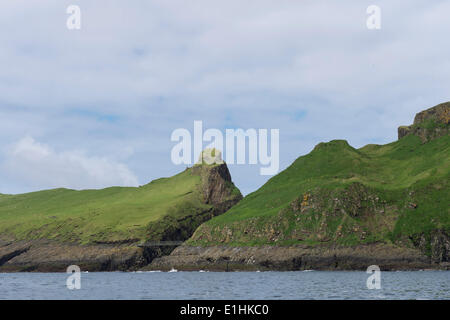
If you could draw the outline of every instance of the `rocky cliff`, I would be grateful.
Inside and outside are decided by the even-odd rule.
[[[219,164],[198,164],[171,178],[160,179],[139,188],[113,188],[102,190],[79,191],[56,189],[31,194],[2,196],[0,200],[0,271],[65,271],[69,265],[78,265],[85,271],[136,270],[148,264],[157,257],[168,254],[183,241],[189,238],[199,225],[215,216],[222,214],[241,200],[242,196],[231,180],[231,176],[225,163]]]
[[[315,269],[326,270],[365,269],[371,264],[379,265],[382,270],[418,269],[428,268],[449,269],[450,201],[450,168],[449,103],[444,103],[417,114],[413,125],[399,129],[399,140],[385,145],[368,145],[359,149],[352,148],[346,141],[338,140],[318,144],[310,154],[298,158],[293,164],[225,213],[206,222],[197,229],[192,237],[170,255],[153,261],[149,269],[163,269],[256,270],[292,270]]]
[[[366,270],[368,266],[379,265],[382,270],[413,270],[431,268],[436,268],[435,264],[430,264],[430,260],[419,251],[409,248],[402,248],[394,245],[374,244],[351,246],[305,245],[298,244],[289,246],[266,245],[262,246],[216,246],[200,247],[183,245],[174,250],[171,255],[162,257],[154,260],[151,265],[144,269],[149,270],[161,270],[166,271],[174,268],[178,270],[243,271],[267,271],[274,270],[285,271],[308,270]],[[449,264],[441,264],[439,268],[450,268]]]
[[[415,117],[413,125],[407,126],[400,126],[398,129],[398,138],[400,139],[408,135],[417,135],[424,143],[441,136],[448,135],[449,131],[448,126],[450,122],[450,102],[446,102],[418,113]]]

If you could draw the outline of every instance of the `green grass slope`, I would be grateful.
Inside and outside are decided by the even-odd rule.
[[[257,245],[270,244],[279,245],[327,243],[345,245],[379,242],[396,243],[408,246],[438,230],[450,231],[450,199],[449,195],[450,167],[450,138],[448,134],[437,136],[425,143],[418,135],[409,134],[395,142],[385,145],[368,145],[359,149],[352,148],[346,141],[338,140],[318,144],[310,154],[300,157],[288,168],[270,180],[258,190],[248,195],[239,203],[223,215],[216,217],[200,226],[186,244],[207,246],[220,244],[235,245]]]
[[[101,190],[87,190],[79,191],[64,189],[56,189],[16,195],[0,195],[0,237],[14,240],[49,239],[65,242],[75,242],[85,244],[103,242],[143,242],[152,238],[148,228],[154,224],[169,216],[175,219],[201,211],[209,210],[213,205],[206,204],[203,198],[203,188],[201,175],[193,173],[191,168],[173,177],[155,180],[148,184],[137,188],[131,187],[113,187]],[[235,188],[230,181],[230,188],[233,192]]]

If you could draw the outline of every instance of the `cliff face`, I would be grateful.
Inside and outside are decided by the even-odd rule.
[[[408,135],[414,135],[419,136],[423,143],[448,134],[449,132],[448,126],[450,122],[450,102],[446,102],[418,113],[415,117],[413,125],[407,126],[400,126],[398,129],[398,138],[400,139]]]
[[[232,182],[230,174],[226,163],[209,165],[205,164],[197,165],[189,169],[193,175],[199,176],[201,179],[199,190],[201,197],[201,202],[207,206],[204,208],[197,208],[191,203],[185,203],[174,210],[178,213],[168,215],[156,222],[150,224],[148,228],[148,234],[147,238],[151,240],[142,245],[146,259],[146,263],[150,263],[154,259],[171,253],[179,244],[158,246],[157,242],[168,242],[175,241],[180,243],[190,238],[196,229],[203,223],[218,215],[225,212],[242,199],[242,195]]]
[[[383,270],[414,270],[434,267],[430,263],[429,259],[418,251],[410,248],[403,248],[391,245],[375,244],[334,247],[323,245],[306,245],[284,246],[269,245],[259,246],[213,246],[203,247],[183,245],[174,250],[171,255],[156,259],[146,269],[169,271],[172,267],[181,270],[241,271],[252,271],[257,270],[261,271],[276,270],[284,271],[307,270],[366,270],[369,265],[378,265]]]
[[[227,265],[235,269],[279,269],[288,270],[309,269],[364,269],[371,264],[378,264],[383,270],[434,268],[449,268],[450,200],[450,138],[448,133],[449,119],[449,102],[418,113],[414,123],[398,141],[385,145],[368,145],[359,149],[352,148],[346,141],[337,140],[317,145],[311,153],[297,159],[291,166],[268,181],[263,187],[249,195],[225,213],[202,224],[188,241],[169,256],[154,261],[151,265],[154,269],[175,267],[181,269],[222,269]]]
[[[141,188],[122,188],[93,191],[50,190],[35,194],[10,196],[0,200],[0,217],[5,223],[0,228],[0,271],[65,271],[68,266],[74,264],[80,266],[82,270],[95,271],[135,270],[148,264],[155,258],[169,253],[180,243],[189,238],[199,225],[215,216],[223,213],[243,198],[233,183],[226,164],[217,165],[198,165],[170,178],[157,180]],[[65,211],[73,212],[75,206],[76,214],[65,216]],[[42,214],[36,221],[35,216],[38,211]],[[66,201],[61,203],[60,197]],[[56,212],[50,209],[56,207]]]

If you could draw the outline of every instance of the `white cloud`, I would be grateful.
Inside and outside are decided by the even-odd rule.
[[[2,167],[9,177],[20,181],[25,185],[30,187],[51,188],[63,187],[75,189],[83,189],[100,188],[112,186],[138,186],[138,180],[134,174],[130,171],[126,165],[109,159],[100,157],[88,156],[83,152],[75,151],[67,151],[57,152],[47,145],[37,142],[31,137],[24,137],[14,145],[10,149],[7,153]]]
[[[207,127],[226,128],[280,128],[281,166],[285,167],[317,143],[335,138],[347,139],[354,147],[369,143],[385,143],[396,139],[397,126],[411,123],[416,112],[449,99],[450,75],[450,44],[448,40],[450,0],[377,0],[382,12],[382,28],[376,31],[366,29],[366,8],[374,2],[367,0],[332,1],[328,0],[281,1],[269,0],[188,1],[182,0],[136,0],[131,3],[119,0],[98,1],[76,0],[82,11],[81,31],[69,31],[66,27],[66,8],[73,0],[0,0],[0,150],[27,135],[48,143],[56,150],[63,150],[68,144],[87,153],[105,155],[127,165],[143,181],[174,174],[183,169],[170,163],[170,133],[177,128],[191,128],[194,120],[202,120]],[[237,185],[246,192],[254,190],[266,180],[257,175],[257,168],[230,168]],[[9,172],[10,178],[0,179],[0,190],[29,190]],[[121,158],[126,150],[134,150],[132,156]],[[46,187],[35,183],[36,190]]]

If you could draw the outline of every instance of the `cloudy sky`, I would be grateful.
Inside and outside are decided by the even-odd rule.
[[[450,99],[450,1],[428,0],[350,0],[346,1],[294,0],[192,0],[137,0],[131,1],[109,0],[1,0],[0,9],[0,193],[19,193],[54,187],[81,188],[99,188],[112,185],[139,186],[159,177],[173,175],[185,168],[171,163],[170,153],[174,143],[170,141],[171,132],[179,127],[193,131],[193,120],[202,120],[205,128],[280,128],[280,168],[284,168],[299,156],[309,152],[318,142],[345,138],[354,148],[370,143],[383,144],[397,139],[397,126],[411,123],[416,112]],[[259,165],[231,165],[230,170],[237,185],[245,195],[261,186],[269,177],[259,175]],[[66,9],[71,3],[81,7],[81,30],[68,30]],[[367,30],[367,6],[375,4],[381,8],[381,30]]]

